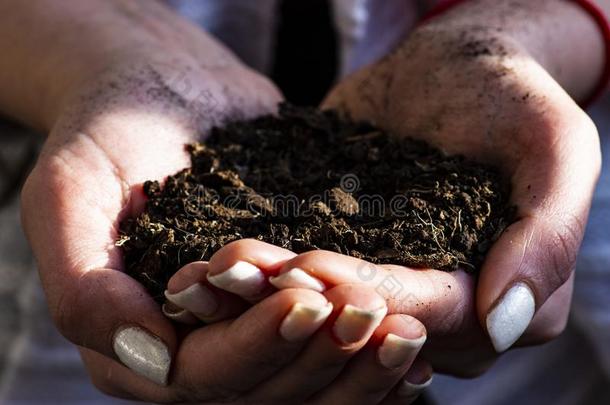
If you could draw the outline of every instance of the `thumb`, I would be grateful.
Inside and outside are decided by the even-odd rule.
[[[61,333],[74,344],[93,350],[126,366],[135,373],[161,385],[167,384],[173,354],[177,345],[174,327],[163,315],[158,306],[138,282],[121,271],[121,255],[113,245],[116,236],[112,232],[115,226],[101,206],[103,200],[96,195],[91,196],[78,187],[77,181],[64,180],[48,170],[34,169],[22,190],[22,223],[37,261],[39,272],[52,318]],[[122,202],[117,198],[117,207],[111,206],[117,213]]]
[[[561,145],[545,145],[546,151],[532,151],[520,162],[513,178],[513,193],[512,200],[519,208],[519,220],[508,227],[494,244],[488,254],[480,274],[476,300],[479,319],[486,330],[497,352],[505,351],[515,343],[528,328],[537,312],[556,291],[570,280],[583,236],[594,189],[600,170],[599,144],[596,130],[592,122],[583,113],[579,125],[562,125],[569,130],[554,137],[559,138]],[[554,303],[554,323],[565,323],[563,314],[569,310],[570,301],[568,296],[563,302]],[[551,337],[550,330],[557,330],[547,318],[548,333],[537,331]],[[561,128],[552,128],[555,132]]]

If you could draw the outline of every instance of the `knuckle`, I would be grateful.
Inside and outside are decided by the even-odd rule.
[[[327,259],[331,259],[334,255],[335,256],[339,254],[337,253],[321,250],[312,250],[300,254],[291,260],[291,264],[296,267],[300,267],[305,269],[318,267],[320,263],[324,263]]]
[[[553,283],[557,286],[563,285],[569,278],[576,264],[577,257],[584,231],[584,223],[577,218],[573,217],[554,227],[550,234],[550,239],[551,248],[548,252],[548,261],[554,276]]]
[[[71,295],[63,291],[56,300],[54,304],[50,303],[49,305],[52,318],[59,332],[67,339],[78,344],[75,340],[73,334],[74,315],[73,308],[75,308],[76,301],[73,295]]]

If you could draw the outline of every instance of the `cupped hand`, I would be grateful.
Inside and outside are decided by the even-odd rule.
[[[519,43],[500,31],[482,28],[444,29],[442,23],[420,27],[398,50],[379,62],[356,73],[339,84],[328,97],[323,106],[342,109],[353,118],[369,120],[399,135],[423,139],[450,154],[460,154],[498,168],[512,186],[511,203],[518,207],[517,219],[492,246],[482,267],[476,287],[468,280],[452,275],[460,285],[475,289],[474,311],[460,313],[472,336],[487,334],[498,353],[515,344],[538,344],[557,336],[565,326],[569,310],[575,261],[583,235],[593,192],[600,170],[600,155],[598,134],[591,120],[559,85]],[[479,348],[455,337],[461,347],[455,358],[468,358],[468,348],[475,351]],[[437,326],[424,322],[432,335]],[[461,373],[458,363],[449,370]]]
[[[246,117],[274,111],[280,98],[279,92],[265,79],[240,64],[228,53],[208,51],[209,63],[192,49],[184,53],[157,53],[145,58],[135,52],[112,59],[109,67],[71,89],[52,129],[38,161],[24,187],[22,195],[22,212],[23,224],[36,258],[51,313],[60,331],[70,340],[82,348],[84,358],[95,382],[109,389],[103,381],[121,375],[128,383],[120,385],[127,394],[155,401],[170,400],[175,396],[186,399],[191,392],[183,387],[193,381],[198,368],[214,369],[221,360],[217,357],[204,363],[195,363],[194,356],[203,347],[217,347],[221,332],[208,332],[183,344],[174,327],[141,285],[124,273],[121,252],[115,245],[120,220],[141,210],[143,202],[141,183],[149,179],[160,179],[189,165],[185,145],[197,139],[214,125],[228,118]],[[262,346],[271,344],[277,331],[273,326],[294,301],[318,304],[327,300],[305,291],[305,296],[276,297],[276,318],[269,317],[270,329],[256,336]],[[234,329],[258,326],[250,314],[250,325],[232,325]],[[226,353],[239,336],[226,341]]]
[[[95,386],[113,396],[157,402],[231,402],[256,401],[266,403],[309,400],[315,403],[390,403],[415,396],[411,383],[400,383],[405,374],[416,382],[431,372],[426,364],[415,363],[407,375],[425,338],[425,327],[410,316],[384,316],[387,310],[384,299],[364,286],[339,286],[325,295],[305,289],[293,289],[280,292],[252,306],[227,295],[221,307],[227,316],[217,317],[217,324],[184,330],[173,324],[139,283],[124,273],[122,255],[116,244],[120,220],[141,212],[144,202],[141,185],[144,180],[160,179],[189,165],[185,146],[225,119],[243,118],[274,111],[281,96],[272,85],[228,56],[214,59],[217,64],[205,65],[183,56],[159,60],[126,59],[84,84],[70,97],[48,138],[43,151],[24,188],[22,198],[23,223],[35,254],[51,313],[61,333],[78,346]],[[165,314],[172,316],[171,308],[165,308]]]

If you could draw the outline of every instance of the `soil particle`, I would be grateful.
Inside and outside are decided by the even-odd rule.
[[[122,222],[119,243],[123,250],[127,272],[144,284],[154,297],[160,300],[168,280],[179,268],[192,261],[205,260],[227,243],[244,238],[253,238],[280,246],[299,253],[315,249],[325,249],[363,259],[377,264],[386,263],[451,271],[461,267],[473,273],[479,269],[491,244],[513,220],[515,209],[508,202],[510,188],[494,169],[467,160],[459,156],[448,156],[426,144],[409,138],[398,138],[366,123],[350,121],[333,112],[282,105],[279,116],[265,116],[254,120],[235,122],[213,129],[205,144],[189,145],[192,166],[168,177],[163,185],[155,181],[145,182],[144,190],[149,199],[143,214]]]

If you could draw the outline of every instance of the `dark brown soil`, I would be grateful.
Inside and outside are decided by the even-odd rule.
[[[124,249],[127,272],[144,284],[154,297],[161,297],[167,281],[181,266],[193,261],[209,259],[214,252],[231,241],[243,238],[255,238],[298,252],[316,249],[326,249],[377,263],[389,263],[451,271],[460,267],[475,273],[480,266],[490,245],[513,219],[514,208],[508,204],[509,187],[494,170],[456,156],[448,156],[422,142],[406,138],[398,139],[371,125],[343,120],[335,112],[322,112],[283,105],[279,117],[269,116],[250,121],[236,122],[213,130],[206,142],[189,146],[193,166],[167,178],[163,186],[155,181],[145,183],[145,192],[149,198],[145,212],[122,223],[119,244]]]

